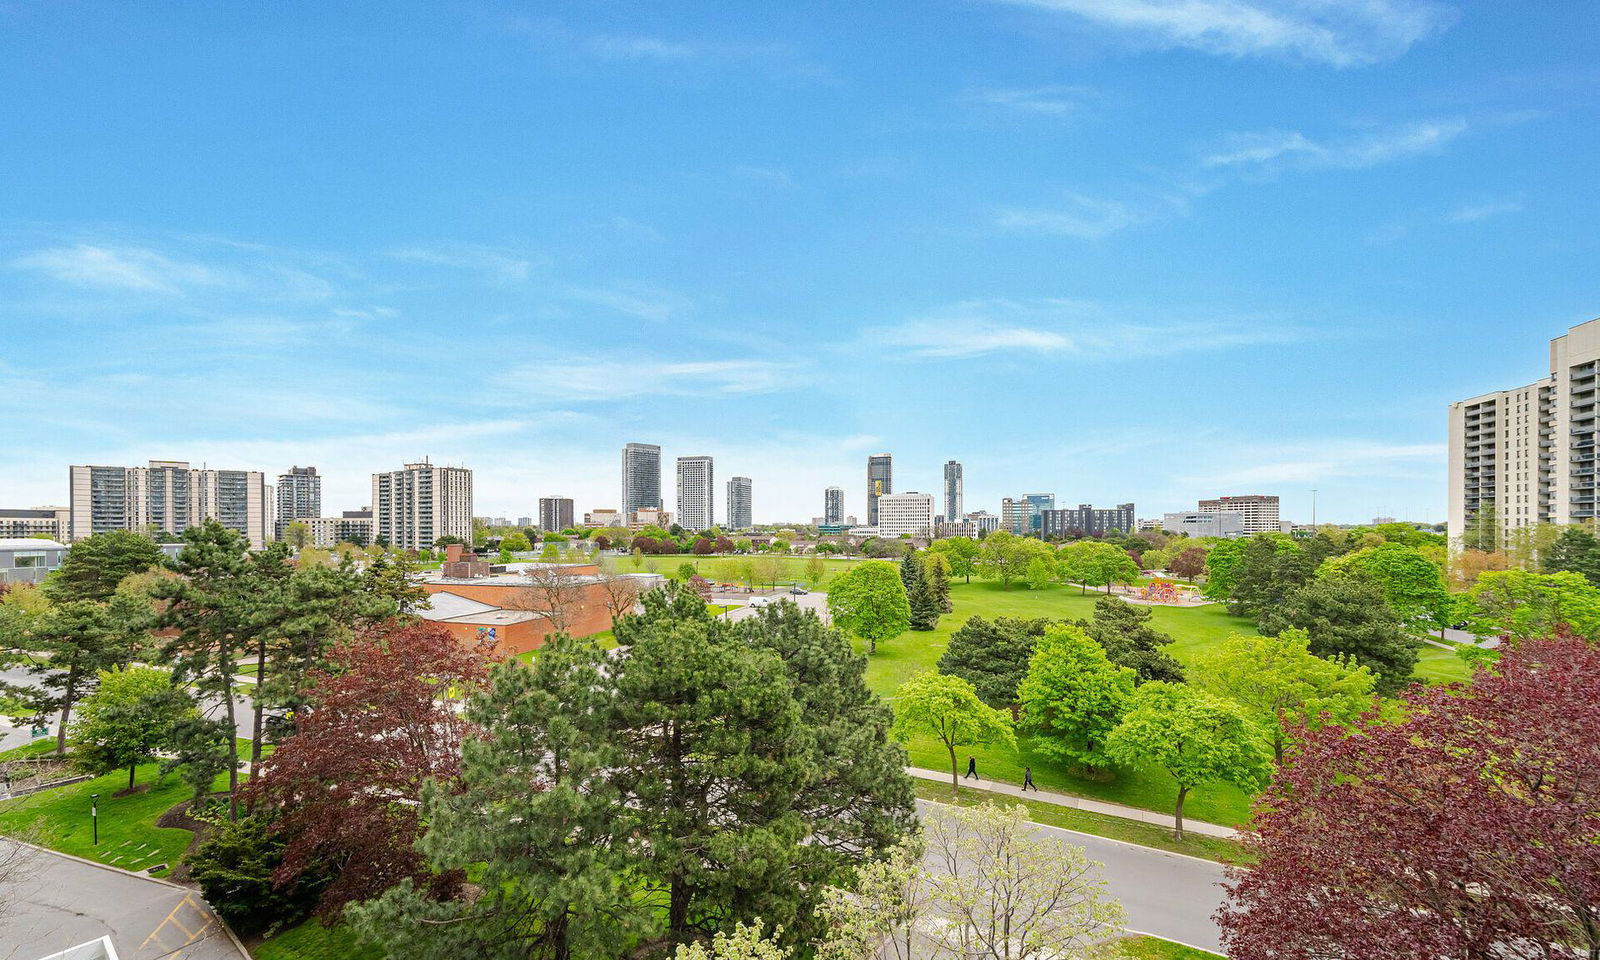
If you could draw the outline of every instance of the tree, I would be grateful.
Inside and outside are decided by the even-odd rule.
[[[944,556],[949,564],[949,575],[962,577],[966,583],[970,583],[973,575],[977,572],[980,549],[979,541],[966,537],[954,537],[933,541],[928,550]]]
[[[949,560],[947,555],[930,551],[923,555],[924,572],[939,613],[949,613],[953,611],[948,575]]]
[[[929,631],[936,628],[939,617],[938,602],[928,584],[920,557],[913,551],[908,551],[900,564],[900,575],[905,587],[910,616],[910,629],[917,631]]]
[[[1571,526],[1563,528],[1540,558],[1540,569],[1545,573],[1570,572],[1581,574],[1592,584],[1600,586],[1600,539],[1588,530],[1577,526]]]
[[[770,938],[763,932],[763,922],[758,919],[750,926],[738,921],[730,932],[720,931],[713,935],[709,949],[704,943],[680,945],[674,952],[672,960],[789,960],[792,951],[778,942],[783,928],[775,929]]]
[[[284,540],[293,548],[298,551],[310,546],[312,537],[309,525],[299,519],[287,524],[284,529]]]
[[[821,556],[813,555],[806,560],[805,567],[806,580],[812,589],[819,587],[825,578],[828,566]]]
[[[1517,639],[1547,636],[1563,625],[1585,638],[1600,638],[1600,590],[1578,572],[1562,572],[1541,574],[1518,570],[1483,573],[1469,592],[1474,605],[1472,620],[1478,632],[1492,632]]]
[[[1103,647],[1111,662],[1133,669],[1139,682],[1158,680],[1177,683],[1184,680],[1184,671],[1181,664],[1160,648],[1173,643],[1172,637],[1157,630],[1150,625],[1153,615],[1151,609],[1134,606],[1114,597],[1106,596],[1096,601],[1092,621],[1078,621],[1078,626]]]
[[[1138,575],[1138,567],[1125,551],[1113,544],[1094,540],[1081,540],[1064,546],[1057,557],[1063,579],[1078,582],[1085,591],[1088,586],[1105,586],[1108,594],[1112,583],[1129,582]]]
[[[1466,522],[1460,538],[1461,546],[1466,549],[1493,553],[1501,550],[1504,545],[1496,507],[1491,502],[1482,506],[1475,512],[1466,518]]]
[[[1042,589],[1049,585],[1056,575],[1055,565],[1044,557],[1036,556],[1028,562],[1025,572],[1025,579],[1029,588],[1035,590]]]
[[[555,565],[538,565],[527,568],[524,577],[524,585],[511,599],[509,606],[542,614],[550,623],[554,632],[568,632],[584,609],[588,593],[586,580],[563,567]]]
[[[1216,600],[1227,600],[1232,594],[1239,563],[1244,549],[1244,542],[1237,539],[1227,539],[1216,543],[1206,552],[1205,565],[1206,581],[1203,590],[1205,597]]]
[[[1197,672],[1207,689],[1246,708],[1264,732],[1279,764],[1283,763],[1290,731],[1353,723],[1371,708],[1375,679],[1370,669],[1335,655],[1325,658],[1312,654],[1307,632],[1291,628],[1274,637],[1232,635],[1220,646],[1200,657]]]
[[[599,584],[601,597],[613,621],[635,609],[643,588],[637,577],[610,575],[602,575]]]
[[[1004,530],[997,530],[983,540],[976,560],[977,571],[985,578],[1000,581],[1003,588],[1009,588],[1013,581],[1023,576],[1029,563],[1036,553],[1025,546],[1026,540]]]
[[[697,556],[706,556],[715,552],[715,545],[713,540],[704,536],[695,539],[691,549],[692,553]]]
[[[1319,572],[1319,577],[1349,573],[1367,578],[1379,588],[1387,605],[1404,621],[1421,621],[1442,630],[1450,625],[1448,613],[1453,609],[1441,568],[1415,548],[1396,543],[1384,543],[1327,560]]]
[[[206,900],[235,933],[247,936],[291,926],[308,916],[327,878],[318,875],[303,877],[282,885],[274,879],[282,863],[284,839],[274,831],[269,817],[259,815],[220,825],[195,851],[185,856],[191,879],[198,884]]]
[[[1132,766],[1150,762],[1164,769],[1177,783],[1174,838],[1183,840],[1183,808],[1187,794],[1196,787],[1211,782],[1228,782],[1250,793],[1261,788],[1266,779],[1270,761],[1257,729],[1239,706],[1189,686],[1156,681],[1141,685],[1133,695],[1128,711],[1106,742],[1106,755],[1115,763]]]
[[[1314,571],[1309,559],[1292,539],[1280,534],[1257,534],[1245,542],[1233,575],[1232,590],[1228,597],[1228,611],[1234,615],[1258,618],[1264,613],[1281,607],[1288,593],[1309,580]]]
[[[128,771],[128,792],[134,790],[137,766],[153,759],[158,751],[170,746],[176,725],[195,712],[193,703],[182,689],[174,687],[167,672],[147,667],[100,671],[98,689],[83,701],[73,728],[73,737],[77,745],[77,758],[98,773],[125,767]]]
[[[517,552],[528,552],[533,549],[532,544],[527,534],[519,530],[511,533],[502,539],[501,546],[502,551]]]
[[[1417,659],[1418,642],[1406,634],[1399,621],[1385,603],[1379,588],[1367,581],[1347,576],[1320,577],[1291,592],[1282,605],[1257,623],[1262,634],[1275,635],[1294,627],[1307,632],[1310,651],[1319,656],[1348,658],[1373,670],[1378,694],[1392,695],[1409,681]]]
[[[395,621],[341,644],[331,656],[334,672],[314,672],[311,701],[295,732],[264,763],[261,774],[248,783],[248,798],[277,810],[274,826],[287,840],[278,880],[283,883],[327,865],[337,874],[321,895],[317,913],[331,921],[348,903],[373,897],[405,878],[433,879],[414,845],[421,832],[419,809],[426,783],[454,784],[458,778],[461,745],[471,726],[449,703],[449,698],[469,693],[484,681],[487,651],[465,647],[443,628],[432,623]]]
[[[775,556],[761,555],[749,560],[753,581],[767,584],[774,589],[777,581],[781,576],[785,568],[783,562]]]
[[[1495,669],[1477,673],[1469,684],[1420,690],[1399,719],[1370,718],[1353,729],[1331,727],[1305,733],[1300,748],[1260,800],[1248,844],[1258,861],[1248,870],[1231,870],[1228,902],[1218,916],[1229,956],[1245,960],[1306,960],[1334,956],[1351,960],[1435,960],[1439,958],[1536,958],[1600,955],[1600,858],[1594,811],[1600,808],[1600,700],[1593,693],[1600,653],[1579,639],[1562,634],[1511,644]]]
[[[108,601],[68,600],[58,602],[28,623],[22,638],[34,659],[27,670],[38,679],[28,694],[29,703],[42,713],[58,714],[57,754],[65,753],[68,731],[74,706],[93,690],[102,672],[124,666],[149,621],[148,607],[134,597],[113,595]]]
[[[921,926],[934,890],[924,866],[925,845],[920,834],[912,834],[886,850],[881,858],[859,864],[847,885],[825,888],[819,909],[828,931],[817,952],[818,960],[913,960]]]
[[[1107,766],[1106,739],[1122,719],[1137,682],[1134,671],[1110,662],[1103,648],[1078,627],[1055,624],[1044,632],[1018,690],[1025,730],[1033,735],[1035,745],[1048,757],[1089,770]]]
[[[925,672],[908,680],[898,691],[893,729],[895,737],[903,741],[914,734],[932,734],[947,750],[951,764],[952,796],[960,796],[956,752],[957,747],[1000,741],[1007,746],[1014,746],[1015,739],[1010,716],[983,703],[969,682],[960,678]]]
[[[50,599],[58,601],[85,600],[105,600],[111,596],[120,582],[129,575],[164,565],[164,556],[154,540],[130,530],[115,530],[93,535],[74,542],[59,568],[47,581],[44,588]]]
[[[1000,617],[992,621],[974,616],[952,633],[937,666],[939,673],[964,679],[971,683],[980,699],[992,708],[1013,707],[1018,703],[1018,688],[1029,669],[1029,665],[1040,638],[1051,623],[1045,619],[1028,620]]]
[[[1204,574],[1206,569],[1205,563],[1207,552],[1202,546],[1190,546],[1175,555],[1166,565],[1166,571],[1174,576],[1187,580],[1195,580]]]
[[[1089,860],[1082,847],[1039,832],[1022,804],[1004,806],[988,801],[974,808],[948,807],[927,819],[927,843],[933,868],[934,914],[950,919],[948,923],[929,925],[929,934],[944,955],[983,960],[1049,960],[1098,954],[1105,942],[1119,933],[1126,918],[1120,904],[1110,896],[1098,874],[1100,864]]]
[[[870,653],[875,653],[878,643],[897,637],[911,628],[911,611],[904,584],[895,565],[886,561],[868,561],[857,564],[832,581],[827,597],[827,605],[832,622],[847,634],[868,643]]]
[[[430,827],[418,846],[437,875],[473,874],[480,896],[439,900],[410,882],[402,882],[375,901],[350,909],[356,928],[391,955],[442,960],[459,957],[548,958],[620,956],[629,938],[647,929],[644,904],[636,903],[627,876],[627,848],[636,822],[607,773],[623,758],[611,735],[612,708],[607,656],[595,643],[559,633],[550,638],[530,667],[512,659],[495,666],[487,686],[469,699],[465,719],[483,733],[463,741],[458,791],[435,785],[423,793],[424,819]]]

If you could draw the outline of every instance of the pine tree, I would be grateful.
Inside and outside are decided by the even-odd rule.
[[[943,555],[931,555],[929,560],[924,564],[929,584],[941,613],[953,613],[949,581],[946,571],[948,561]]]
[[[913,552],[908,552],[901,564],[901,577],[906,586],[907,597],[911,610],[910,629],[920,631],[929,631],[936,628],[940,613],[939,604],[926,578],[920,558]]]

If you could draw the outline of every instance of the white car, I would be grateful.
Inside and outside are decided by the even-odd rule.
[[[764,607],[779,602],[782,598],[774,596],[752,596],[748,602],[748,606],[753,607]]]

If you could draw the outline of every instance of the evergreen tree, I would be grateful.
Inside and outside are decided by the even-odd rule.
[[[648,915],[627,881],[626,859],[636,820],[607,774],[623,759],[610,734],[612,711],[605,653],[592,642],[557,633],[542,648],[531,667],[511,659],[496,666],[487,689],[472,698],[465,714],[485,735],[463,741],[459,793],[433,786],[424,795],[424,819],[431,825],[419,848],[440,875],[472,870],[482,894],[474,900],[438,900],[408,881],[392,888],[376,900],[347,909],[357,929],[391,955],[433,960],[473,957],[507,960],[621,956],[630,938],[644,931]]]
[[[1018,702],[1018,686],[1029,671],[1029,664],[1039,640],[1051,622],[1046,619],[1027,620],[1000,616],[992,621],[974,616],[951,634],[948,644],[937,665],[939,673],[964,679],[972,684],[980,699],[990,707],[1014,707]]]
[[[1154,613],[1149,609],[1135,606],[1114,597],[1101,597],[1096,603],[1092,621],[1078,621],[1078,626],[1102,646],[1111,662],[1135,670],[1139,683],[1155,680],[1177,683],[1183,682],[1185,675],[1182,665],[1159,648],[1174,642],[1172,637],[1157,630],[1149,624]]]
[[[1600,585],[1600,538],[1580,527],[1572,526],[1564,529],[1541,559],[1542,570],[1547,573],[1572,572],[1581,574],[1593,584]]]
[[[939,606],[925,576],[921,559],[913,551],[908,551],[901,563],[900,574],[905,587],[910,610],[910,629],[917,631],[929,631],[936,628],[939,617]]]
[[[613,774],[638,822],[642,846],[636,872],[651,895],[665,896],[668,937],[682,943],[700,929],[723,927],[760,916],[791,931],[803,920],[802,907],[811,894],[794,882],[794,871],[805,862],[806,819],[796,806],[810,776],[808,766],[816,751],[784,663],[774,652],[744,643],[733,624],[712,617],[700,599],[674,584],[645,596],[643,612],[620,620],[617,635],[627,640],[627,655],[615,664],[617,727],[613,735],[623,755]]]
[[[1295,542],[1282,535],[1259,534],[1246,541],[1233,574],[1233,582],[1228,604],[1228,611],[1237,616],[1256,617],[1281,605],[1289,592],[1307,582],[1314,571],[1309,559]]]
[[[946,554],[930,553],[925,560],[924,567],[929,586],[941,613],[949,613],[953,611],[948,574],[949,561]]]
[[[1341,575],[1318,578],[1293,591],[1281,606],[1262,618],[1259,626],[1262,633],[1273,637],[1291,627],[1305,630],[1309,637],[1309,650],[1320,657],[1340,656],[1370,668],[1377,678],[1375,688],[1379,694],[1392,695],[1408,682],[1417,661],[1418,641],[1406,634],[1398,618],[1385,602],[1380,588],[1363,578]]]
[[[75,600],[104,600],[110,597],[124,577],[164,565],[164,556],[154,541],[142,534],[126,530],[117,530],[96,534],[75,542],[58,569],[45,583],[45,592],[53,600],[60,602]]]
[[[37,678],[37,686],[26,692],[28,703],[42,714],[56,713],[58,718],[57,753],[64,753],[74,705],[94,691],[102,672],[126,665],[139,637],[145,635],[149,619],[148,607],[136,597],[114,595],[109,601],[73,600],[58,603],[30,622],[23,639],[35,656],[29,672]]]

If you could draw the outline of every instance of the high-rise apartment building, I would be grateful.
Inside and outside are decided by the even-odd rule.
[[[727,484],[727,527],[731,530],[746,530],[753,527],[753,513],[752,482],[751,478],[737,476],[730,479]]]
[[[1213,499],[1198,501],[1197,513],[1236,513],[1241,515],[1243,533],[1248,536],[1263,532],[1278,533],[1282,530],[1279,514],[1279,497],[1275,495],[1245,495],[1241,496],[1223,496]]]
[[[886,453],[869,456],[867,467],[867,525],[876,525],[878,520],[878,502],[880,497],[893,492],[893,474],[892,455]]]
[[[176,535],[211,518],[243,534],[254,549],[263,547],[268,538],[268,505],[264,476],[260,471],[193,469],[188,462],[151,460],[146,467],[76,465],[69,467],[69,535],[73,541],[111,530],[157,530]]]
[[[64,543],[69,541],[70,509],[66,507],[45,506],[25,509],[0,508],[0,539],[19,539],[41,536]]]
[[[425,458],[421,462],[406,464],[401,470],[372,474],[372,502],[374,539],[400,549],[430,549],[439,538],[453,536],[470,545],[473,531],[473,476],[471,470],[463,467],[438,467]]]
[[[661,449],[659,445],[636,443],[627,443],[622,451],[622,510],[624,514],[639,510],[664,510],[660,484],[660,465]]]
[[[713,458],[709,456],[679,457],[676,462],[677,504],[677,516],[679,525],[692,532],[708,529],[714,525],[714,470]]]
[[[1244,536],[1242,513],[1217,513],[1181,512],[1177,513],[1165,513],[1159,525],[1161,529],[1170,534],[1197,537],[1211,536],[1231,539]]]
[[[903,535],[928,536],[932,534],[934,523],[934,495],[911,491],[899,494],[885,493],[878,498],[878,520],[876,527],[879,537],[892,538]]]
[[[290,522],[321,517],[321,479],[315,467],[304,467],[292,466],[288,472],[279,475],[275,489],[276,510],[274,518],[275,538],[281,540],[285,538],[285,530]]]
[[[843,523],[844,513],[844,489],[837,486],[828,486],[824,492],[824,507],[823,522],[828,525],[838,525]]]
[[[943,470],[944,485],[943,516],[950,522],[960,521],[964,514],[964,492],[962,464],[954,460],[950,460],[945,463]]]
[[[539,501],[539,529],[546,532],[558,532],[574,526],[575,511],[573,498],[558,496],[542,497]],[[523,522],[523,526],[529,525]]]
[[[994,532],[1000,528],[1001,518],[994,514],[984,511],[977,511],[965,515],[964,522],[971,523],[973,530],[973,535],[982,537]]]
[[[300,518],[308,527],[310,545],[321,548],[332,547],[345,542],[365,547],[375,541],[373,512],[369,507],[359,510],[345,511],[339,516]]]
[[[1125,503],[1112,508],[1097,509],[1088,504],[1080,504],[1078,508],[1049,509],[1042,512],[1041,536],[1102,536],[1114,530],[1125,533],[1132,532],[1137,525],[1134,503]]]
[[[1489,393],[1451,404],[1448,415],[1448,530],[1452,544],[1492,548],[1503,545],[1514,529],[1539,523],[1593,524],[1596,516],[1597,374],[1600,370],[1600,318],[1571,327],[1566,334],[1549,341],[1549,375],[1525,386]]]
[[[1039,536],[1043,534],[1044,511],[1053,510],[1055,505],[1053,494],[1042,494],[1034,493],[1015,498],[1006,498],[1002,500],[1001,527],[1014,534]]]

